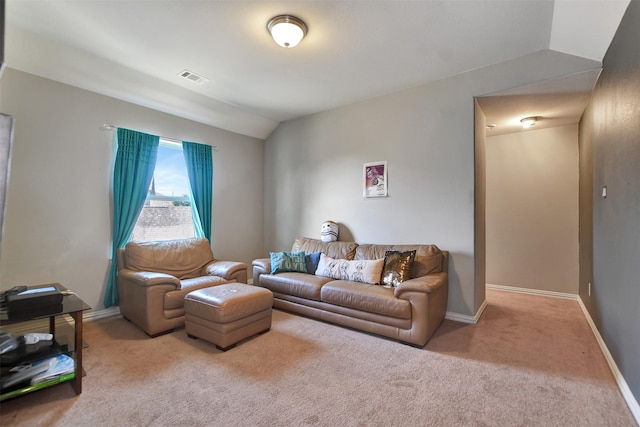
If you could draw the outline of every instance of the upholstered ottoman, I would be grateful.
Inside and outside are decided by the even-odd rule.
[[[271,291],[261,287],[239,283],[229,283],[202,289],[196,290],[187,294],[184,299],[185,321],[185,329],[189,338],[201,338],[216,345],[219,349],[226,351],[240,341],[258,333],[268,331],[271,326],[273,299]]]

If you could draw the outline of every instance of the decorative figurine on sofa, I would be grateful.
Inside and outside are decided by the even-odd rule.
[[[338,224],[333,221],[329,220],[324,222],[321,227],[321,242],[332,242],[338,240],[338,233],[339,229]]]

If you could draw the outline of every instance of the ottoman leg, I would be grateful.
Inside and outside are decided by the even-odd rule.
[[[235,343],[226,347],[222,347],[218,345],[216,345],[216,348],[224,352],[225,352],[235,347],[236,345]]]

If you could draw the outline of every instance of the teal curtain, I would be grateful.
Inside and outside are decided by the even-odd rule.
[[[145,202],[155,167],[159,142],[159,137],[118,127],[117,134],[117,151],[114,168],[113,181],[113,209],[112,262],[104,302],[105,307],[113,306],[118,304],[117,275],[117,249],[123,247],[129,240],[135,224]]]
[[[192,210],[197,236],[206,238],[211,241],[212,193],[213,173],[212,146],[184,141],[182,143],[184,156],[190,182],[192,205]]]

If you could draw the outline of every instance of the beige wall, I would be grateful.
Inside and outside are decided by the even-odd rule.
[[[475,232],[474,238],[475,264],[475,283],[476,305],[475,310],[478,311],[481,307],[486,298],[486,118],[477,100],[474,100],[474,117],[475,126],[474,130],[475,150],[475,207],[474,218],[475,222],[474,226]]]
[[[3,289],[14,285],[58,281],[73,290],[96,309],[102,308],[110,256],[111,228],[110,183],[112,156],[112,133],[98,130],[100,124],[107,123],[163,136],[220,146],[214,154],[213,227],[212,245],[216,258],[248,262],[262,255],[263,217],[262,179],[263,175],[264,145],[262,141],[166,114],[7,68],[0,82],[0,110],[15,117],[15,132],[0,273],[0,282]]]
[[[340,240],[353,240],[363,243],[433,243],[450,252],[448,312],[462,316],[473,317],[483,302],[484,293],[477,289],[478,260],[476,252],[475,197],[474,97],[588,69],[599,68],[599,63],[551,51],[545,51],[414,88],[283,123],[267,138],[265,157],[265,251],[290,249],[295,236],[319,237],[320,224],[329,218],[341,224]],[[383,160],[388,161],[389,197],[380,199],[363,199],[362,194],[362,163]]]
[[[578,294],[578,124],[561,127],[528,131],[504,135],[488,137],[486,144],[487,187],[486,202],[487,283],[532,289],[573,294]]]

